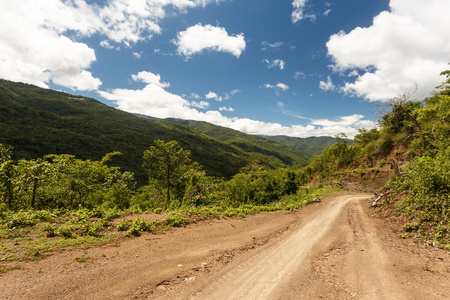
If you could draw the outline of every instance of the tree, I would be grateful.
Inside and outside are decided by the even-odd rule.
[[[22,186],[31,190],[31,194],[30,205],[32,209],[36,209],[36,200],[38,189],[45,181],[50,181],[51,168],[51,164],[48,162],[39,158],[35,160],[20,160],[17,166],[19,174],[19,181]]]
[[[156,140],[154,145],[144,152],[144,167],[147,167],[150,183],[154,180],[165,191],[166,195],[165,203],[166,207],[170,203],[174,190],[183,191],[183,194],[186,183],[184,179],[191,177],[185,175],[193,168],[197,169],[199,167],[192,164],[190,157],[191,153],[189,150],[185,150],[175,141],[165,142],[161,140]]]
[[[4,194],[3,198],[6,199],[9,208],[12,209],[14,194],[14,188],[13,181],[15,174],[15,170],[13,162],[11,158],[12,156],[12,147],[7,147],[0,143],[0,191]]]

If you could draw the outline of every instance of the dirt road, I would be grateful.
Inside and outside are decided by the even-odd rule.
[[[399,234],[383,221],[370,216],[367,206],[367,195],[340,195],[326,198],[323,202],[292,212],[277,212],[250,216],[245,219],[213,220],[174,230],[164,235],[144,235],[139,238],[123,240],[118,244],[57,254],[41,261],[26,263],[23,269],[9,272],[0,278],[0,299],[450,299],[450,256],[448,252],[399,238]],[[87,258],[84,263],[77,262],[74,258],[82,255]]]

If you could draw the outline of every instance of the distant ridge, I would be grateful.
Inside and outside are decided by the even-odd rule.
[[[310,155],[320,155],[323,150],[328,147],[336,143],[336,138],[324,136],[318,137],[298,138],[294,137],[282,136],[263,136],[266,138],[294,149],[302,151]]]

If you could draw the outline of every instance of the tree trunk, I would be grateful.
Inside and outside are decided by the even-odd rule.
[[[35,178],[33,182],[33,189],[31,203],[31,208],[34,209],[35,209],[35,200],[38,184],[38,178]]]

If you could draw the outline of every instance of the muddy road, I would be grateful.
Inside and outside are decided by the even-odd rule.
[[[450,299],[450,254],[446,251],[399,238],[399,233],[383,220],[371,217],[367,202],[369,195],[346,195],[342,194],[326,198],[322,202],[295,211],[266,213],[241,219],[213,220],[173,230],[163,235],[145,234],[138,238],[125,239],[116,244],[88,249],[64,252],[39,261],[25,263],[22,269],[9,272],[0,277],[0,299]],[[74,259],[81,255],[87,259],[81,263]]]

